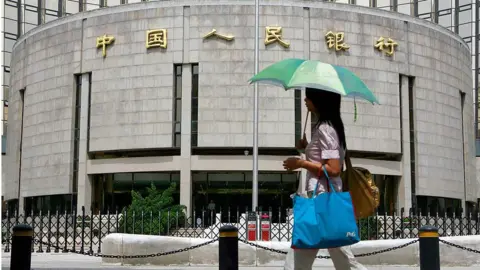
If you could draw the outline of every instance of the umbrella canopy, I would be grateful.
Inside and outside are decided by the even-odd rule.
[[[293,59],[285,59],[269,66],[261,71],[249,80],[251,84],[256,82],[276,85],[281,86],[286,90],[291,89],[298,89],[311,88],[333,92],[348,97],[358,97],[366,100],[374,104],[380,104],[373,93],[358,76],[346,68],[313,60]]]

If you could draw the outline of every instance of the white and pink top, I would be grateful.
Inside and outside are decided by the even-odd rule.
[[[321,123],[323,124],[317,125],[312,135],[312,138],[305,150],[306,160],[316,163],[320,163],[324,164],[327,159],[340,159],[342,169],[345,156],[345,150],[341,147],[338,135],[335,129],[327,123]],[[320,181],[318,186],[317,193],[328,192],[327,183],[327,178],[323,176],[319,178],[318,175],[314,174],[307,170],[306,181],[306,186],[307,192],[313,191],[318,181]],[[337,191],[342,191],[342,181],[340,176],[335,177],[330,177],[330,180]]]

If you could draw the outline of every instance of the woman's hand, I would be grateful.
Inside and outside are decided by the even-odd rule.
[[[298,141],[296,145],[296,149],[300,150],[304,150],[308,144],[308,142],[306,138],[306,134],[304,132],[303,137],[303,138]]]
[[[283,161],[283,166],[287,171],[291,171],[296,170],[302,167],[302,164],[303,160],[299,158],[295,157],[290,157]]]

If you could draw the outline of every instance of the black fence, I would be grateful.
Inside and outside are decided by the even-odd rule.
[[[262,236],[267,237],[269,241],[291,241],[291,236],[293,225],[293,218],[291,209],[279,209],[275,210],[270,208],[266,211],[252,211],[236,209],[229,209],[217,212],[208,210],[194,211],[195,217],[186,217],[184,213],[168,210],[156,212],[118,212],[94,215],[86,215],[84,208],[78,213],[68,213],[52,212],[33,214],[27,214],[7,213],[2,220],[2,242],[5,253],[10,251],[12,228],[17,224],[27,224],[33,227],[34,233],[34,238],[38,243],[32,247],[32,252],[61,252],[63,248],[82,252],[101,253],[101,246],[102,238],[111,233],[119,233],[159,235],[182,237],[214,239],[218,237],[220,227],[227,224],[235,225],[239,230],[239,239],[248,240],[249,225],[256,224],[256,228],[263,231]],[[417,209],[411,209],[407,212],[403,210],[393,211],[391,216],[386,214],[373,216],[358,221],[361,240],[393,239],[400,238],[417,238],[419,228],[425,225],[432,225],[439,228],[440,236],[451,236],[474,235],[480,234],[479,213],[463,215],[461,211],[431,215],[421,215],[432,211],[423,212]]]

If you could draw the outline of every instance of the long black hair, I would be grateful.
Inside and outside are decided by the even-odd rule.
[[[346,148],[346,139],[344,125],[341,116],[341,95],[328,91],[309,88],[306,89],[306,96],[313,104],[317,112],[318,121],[315,126],[325,123],[333,127],[337,133],[341,144],[345,150]]]

